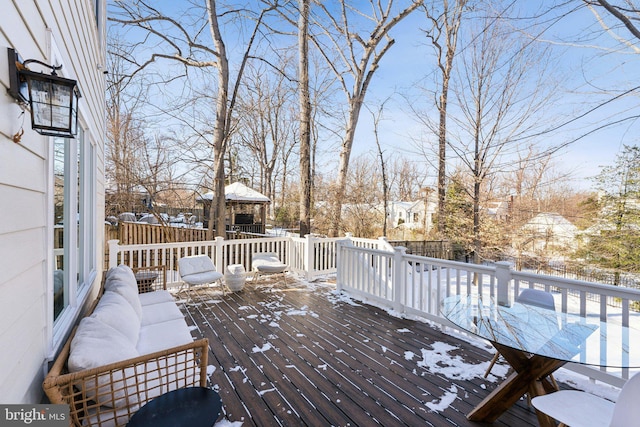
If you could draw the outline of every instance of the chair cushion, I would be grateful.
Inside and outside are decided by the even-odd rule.
[[[138,343],[136,348],[140,355],[144,355],[169,348],[189,343],[194,340],[184,318],[179,319],[171,320],[164,322],[141,326]]]
[[[212,283],[218,280],[224,276],[222,274],[215,271],[209,271],[207,272],[203,272],[186,275],[181,276],[183,281],[190,285],[200,285],[205,284]]]
[[[211,271],[215,271],[216,268],[211,259],[206,255],[198,255],[194,256],[190,256],[181,258],[178,260],[180,277],[182,277],[194,274]]]
[[[139,355],[135,347],[126,336],[110,326],[93,317],[86,317],[80,322],[70,346],[70,354],[68,360],[68,366],[70,373],[98,367],[136,357]],[[96,385],[93,379],[85,384],[79,384],[84,390],[88,397],[95,400],[101,405],[119,407],[128,405],[135,394],[135,377],[129,382],[120,371],[112,375],[107,373],[98,377]],[[112,399],[111,391],[115,391]]]
[[[163,290],[158,290],[156,291],[143,293],[138,295],[141,305],[143,308],[148,305],[159,304],[157,303],[173,302],[174,298],[169,291]]]
[[[281,262],[275,253],[260,253],[258,254],[254,254],[252,258],[252,270],[267,273],[277,273],[284,272],[289,266]]]
[[[147,305],[142,306],[143,315],[142,316],[141,326],[144,326],[156,323],[160,323],[172,320],[185,318],[184,316],[175,303],[173,301]],[[136,334],[136,343],[138,338]]]
[[[585,392],[574,390],[562,390],[553,393],[533,398],[531,402],[536,409],[563,423],[572,427],[599,426],[609,426],[613,413],[615,404],[612,402]]]
[[[90,317],[93,317],[117,330],[129,339],[130,342],[135,346],[137,342],[141,324],[141,321],[134,309],[123,296],[113,291],[106,291],[101,297],[99,302]]]

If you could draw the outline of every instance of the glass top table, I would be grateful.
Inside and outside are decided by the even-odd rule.
[[[462,329],[495,343],[545,357],[582,364],[616,368],[640,368],[640,330],[623,326],[614,322],[601,322],[599,318],[582,317],[515,302],[510,306],[503,306],[496,304],[493,298],[463,295],[447,297],[443,301],[441,309],[443,316]]]
[[[640,368],[640,330],[617,324],[613,318],[611,322],[601,322],[599,318],[582,317],[515,302],[508,306],[498,305],[493,298],[463,295],[447,297],[441,302],[441,314],[459,328],[488,340],[509,364],[513,370],[493,391],[467,414],[467,418],[472,421],[493,422],[514,404],[526,393],[533,397],[549,393],[557,390],[548,376],[568,362],[615,368]],[[556,427],[555,421],[540,411],[536,413],[540,427]]]

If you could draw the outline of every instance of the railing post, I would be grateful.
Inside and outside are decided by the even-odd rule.
[[[404,279],[405,275],[404,258],[407,248],[405,247],[399,246],[394,248],[393,267],[392,266],[393,278],[392,282],[393,288],[393,299],[392,303],[393,309],[399,312],[404,312],[403,296],[404,292],[405,283]]]
[[[336,288],[337,292],[343,291],[343,284],[345,279],[346,273],[344,270],[345,266],[349,266],[349,262],[345,262],[346,256],[343,252],[343,247],[346,246],[353,246],[353,245],[350,239],[351,234],[347,232],[347,237],[336,241]]]
[[[225,266],[223,262],[223,254],[224,238],[220,236],[216,236],[214,241],[215,253],[215,263],[217,271],[224,274],[225,270]]]
[[[379,237],[378,238],[378,245],[377,249],[380,250],[395,251],[394,246],[391,245],[388,241],[387,237],[385,236],[381,236]]]
[[[306,280],[311,280],[312,275],[311,271],[314,265],[314,257],[313,259],[314,251],[315,240],[310,234],[306,234],[305,237],[304,251],[303,260]]]
[[[337,240],[336,243],[336,291],[341,292],[343,288],[343,276],[342,267],[343,263],[342,263],[341,259],[343,255],[342,252],[343,240]]]
[[[113,240],[109,240],[108,242],[109,252],[109,259],[108,268],[112,268],[117,266],[117,262],[119,249],[119,242],[118,238]]]
[[[285,236],[285,259],[281,260],[286,264],[290,266],[289,267],[293,269],[294,267],[292,260],[292,257],[298,258],[297,254],[295,253],[297,249],[292,237],[288,236]],[[296,263],[295,262],[297,268],[297,261]]]
[[[506,306],[511,306],[513,301],[512,288],[510,284],[511,280],[511,266],[509,262],[503,261],[495,262],[496,269],[497,291],[497,301],[499,305]]]

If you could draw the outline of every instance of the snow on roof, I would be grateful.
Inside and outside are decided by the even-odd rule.
[[[562,232],[569,234],[577,232],[577,227],[568,220],[559,214],[555,213],[540,213],[526,223],[522,228],[539,232],[553,231],[557,233]]]
[[[232,201],[244,203],[270,203],[270,199],[257,191],[250,188],[239,182],[236,182],[225,186],[225,199],[228,201]],[[213,192],[209,192],[202,195],[198,200],[207,200],[209,201],[213,199]]]

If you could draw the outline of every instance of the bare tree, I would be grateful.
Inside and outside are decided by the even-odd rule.
[[[270,68],[259,66],[248,66],[245,76],[245,84],[242,90],[237,107],[239,114],[237,129],[234,136],[250,152],[250,157],[242,161],[243,164],[252,163],[259,169],[258,183],[261,189],[271,200],[275,200],[275,194],[276,176],[279,168],[286,167],[281,162],[289,157],[282,154],[290,154],[295,144],[295,113],[292,109],[294,95],[294,87],[290,86],[284,74],[270,72]]]
[[[183,66],[182,76],[187,76],[189,67],[201,69],[214,68],[217,72],[217,91],[215,95],[215,120],[212,134],[214,182],[214,199],[211,206],[211,216],[214,220],[209,222],[209,238],[213,233],[213,225],[215,221],[216,236],[225,236],[225,199],[224,195],[225,177],[224,161],[232,126],[232,117],[242,76],[264,16],[273,7],[268,7],[260,11],[253,20],[254,24],[246,43],[244,52],[238,62],[236,76],[233,85],[230,75],[229,59],[221,29],[216,0],[204,0],[204,14],[183,12],[180,16],[172,16],[162,12],[147,1],[141,0],[130,1],[122,0],[114,0],[110,21],[142,30],[145,34],[146,49],[142,52],[137,51],[138,57],[131,55],[126,58],[137,67],[133,74],[139,73],[159,61],[166,61]],[[248,11],[229,8],[224,11],[224,15],[239,15]],[[209,30],[213,47],[205,36],[205,28]],[[167,77],[165,81],[171,81],[179,77],[180,73]],[[202,16],[206,17],[205,23],[200,20]],[[144,55],[143,61],[137,59]],[[153,45],[153,49],[149,49],[148,45]],[[182,12],[177,10],[176,15]]]
[[[145,91],[139,86],[135,86],[132,82],[124,78],[128,71],[121,55],[127,52],[126,48],[122,45],[118,35],[110,34],[109,42],[110,54],[107,58],[108,62],[107,66],[110,72],[107,76],[107,140],[105,146],[105,153],[107,188],[112,193],[108,196],[110,211],[106,214],[115,215],[124,211],[135,211],[140,202],[139,191],[141,187],[139,176],[143,168],[143,162],[142,151],[146,142],[142,122],[141,106],[144,102]]]
[[[377,112],[370,111],[373,119],[374,129],[374,137],[377,149],[377,154],[379,158],[381,169],[382,190],[383,208],[384,215],[383,216],[383,228],[382,235],[387,237],[387,218],[388,212],[389,192],[386,168],[386,164],[383,151],[382,149],[378,132],[380,122],[385,103],[383,102],[379,107]]]
[[[342,200],[344,199],[350,157],[359,116],[367,90],[384,55],[395,42],[388,34],[392,28],[420,6],[421,2],[416,0],[405,8],[395,13],[394,0],[380,1],[370,0],[367,6],[373,12],[367,16],[364,5],[357,7],[347,0],[340,0],[336,8],[330,7],[326,2],[320,2],[318,6],[323,15],[323,19],[318,18],[316,24],[322,28],[321,32],[312,36],[312,41],[324,57],[335,75],[341,88],[347,99],[348,113],[345,131],[342,141],[339,158],[338,174],[333,201],[331,234],[337,236],[340,230]],[[372,24],[370,31],[358,30],[358,25]],[[326,46],[333,46],[331,50]]]
[[[298,24],[298,53],[299,57],[298,76],[299,105],[300,113],[300,179],[299,234],[303,236],[310,233],[311,227],[311,192],[312,184],[311,161],[311,117],[312,113],[310,97],[309,78],[309,48],[308,44],[309,36],[309,19],[310,7],[309,0],[298,0],[300,13]]]
[[[345,194],[344,208],[345,223],[350,231],[359,237],[373,238],[379,236],[381,220],[386,216],[384,211],[380,208],[380,204],[382,196],[379,184],[382,180],[379,171],[375,168],[371,168],[371,163],[375,161],[370,152],[354,158],[353,166],[350,173]]]
[[[481,234],[481,208],[483,200],[483,186],[490,175],[499,172],[504,166],[499,163],[502,156],[517,152],[519,143],[534,133],[537,124],[535,119],[547,101],[550,87],[544,85],[545,67],[541,58],[545,58],[545,53],[535,49],[535,45],[506,28],[499,17],[484,17],[470,44],[461,58],[462,62],[457,83],[456,97],[461,113],[455,120],[459,132],[450,147],[472,177],[472,188],[467,189],[472,200],[473,214],[474,257],[476,262],[480,261],[482,247]]]
[[[438,2],[424,3],[423,7],[430,26],[425,32],[435,51],[437,61],[438,77],[440,85],[438,95],[435,102],[439,115],[439,122],[437,127],[438,143],[438,176],[437,180],[438,202],[437,229],[440,236],[445,233],[446,178],[447,144],[447,114],[449,87],[454,65],[454,60],[458,43],[458,34],[463,15],[467,6],[468,0],[454,0],[450,2],[446,0],[442,0]]]
[[[640,28],[637,27],[636,23],[640,17],[640,6],[636,5],[634,0],[625,0],[618,2],[610,2],[606,0],[582,0],[592,11],[604,29],[611,33],[614,37],[629,46],[637,52],[640,51],[632,43],[617,35],[604,21],[601,16],[599,9],[603,9],[608,14],[612,16],[617,20],[624,25],[625,29],[630,33],[633,38],[640,40]]]

